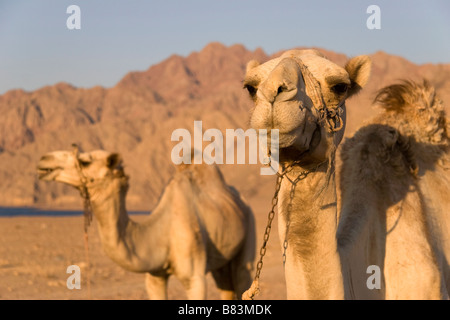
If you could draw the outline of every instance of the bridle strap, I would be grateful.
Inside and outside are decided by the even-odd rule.
[[[91,299],[91,285],[89,268],[90,268],[89,250],[88,237],[88,228],[92,220],[92,214],[90,198],[89,193],[87,187],[87,179],[82,170],[80,161],[79,156],[79,148],[77,144],[72,144],[75,161],[75,166],[79,175],[81,183],[79,188],[80,194],[83,199],[84,213],[84,236],[85,256],[87,264],[86,273],[87,278],[88,298]]]
[[[85,219],[84,228],[85,233],[87,233],[87,230],[92,220],[92,213],[91,206],[90,197],[87,186],[88,181],[82,170],[80,161],[79,156],[79,148],[77,144],[72,144],[75,161],[75,166],[80,178],[81,184],[78,189],[79,189],[81,197],[83,198],[84,214]]]
[[[328,107],[325,102],[323,96],[320,83],[313,75],[308,68],[298,56],[292,55],[291,57],[298,65],[301,71],[301,74],[305,84],[308,95],[312,101],[314,106],[314,110],[318,113],[317,115],[320,121],[324,121],[327,125],[327,130],[331,133],[339,131],[343,128],[343,122],[342,118],[343,110],[343,106],[345,102],[345,98],[340,101],[336,106],[332,107]]]

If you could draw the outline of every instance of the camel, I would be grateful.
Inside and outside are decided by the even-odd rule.
[[[338,221],[337,216],[337,199],[335,181],[334,154],[343,136],[345,125],[345,100],[358,92],[366,83],[370,75],[371,62],[369,56],[358,56],[350,59],[344,68],[333,63],[316,50],[289,50],[279,57],[261,64],[253,59],[247,65],[244,86],[248,91],[255,105],[249,122],[254,129],[279,129],[279,149],[280,173],[283,177],[278,195],[279,233],[285,258],[285,278],[288,299],[344,299],[343,279],[336,237]]]
[[[278,129],[280,134],[279,155],[281,165],[277,184],[281,180],[278,203],[280,240],[285,261],[285,274],[288,299],[367,299],[444,298],[448,296],[449,201],[444,197],[449,193],[448,174],[448,138],[438,138],[449,130],[442,115],[441,107],[428,108],[434,112],[416,112],[408,118],[400,106],[423,90],[425,99],[434,99],[434,91],[426,86],[421,89],[393,90],[389,86],[376,97],[390,112],[390,123],[383,114],[368,128],[363,128],[344,149],[343,166],[340,180],[344,195],[338,200],[335,179],[335,153],[345,131],[345,101],[364,87],[370,75],[370,57],[358,56],[349,60],[344,68],[339,67],[315,50],[289,50],[279,57],[261,64],[255,60],[248,63],[244,83],[255,105],[250,122],[254,129]],[[374,265],[379,266],[383,274],[382,289],[372,291],[367,284],[367,268]],[[384,169],[383,173],[372,172],[373,176],[361,184],[369,156],[372,162]],[[392,192],[376,181],[377,174],[386,179],[405,179],[392,182]],[[430,133],[430,149],[426,149],[427,141],[419,140],[421,130]],[[414,131],[407,125],[413,120],[427,121]],[[416,254],[408,257],[406,244],[412,244]],[[406,173],[413,174],[417,169],[418,179],[415,183]],[[399,166],[399,153],[405,160],[403,167]],[[384,146],[384,159],[377,154]],[[424,274],[418,277],[415,272],[423,269]],[[409,188],[415,188],[421,192],[408,192]],[[413,290],[417,278],[421,285]],[[408,212],[412,217],[399,219]],[[421,142],[413,145],[408,139]],[[374,142],[370,147],[365,147],[367,142]],[[417,150],[407,148],[412,144]],[[400,269],[398,264],[408,264]],[[414,221],[414,227],[407,224]],[[359,155],[360,160],[352,159]]]
[[[128,215],[125,202],[130,180],[124,171],[120,154],[97,150],[86,153],[66,151],[57,151],[46,154],[40,160],[38,166],[39,179],[46,181],[58,181],[87,191],[93,215],[98,222],[98,230],[104,251],[113,261],[126,270],[146,274],[145,283],[149,299],[168,299],[167,282],[171,274],[179,279],[185,288],[188,299],[206,299],[206,275],[210,270],[220,292],[222,299],[240,298],[243,291],[250,285],[255,252],[255,227],[253,213],[233,187],[227,185],[218,167],[214,165],[179,165],[175,174],[167,185],[156,206],[146,220],[141,223],[134,222]]]
[[[346,298],[355,299],[448,299],[450,290],[450,199],[450,151],[449,126],[441,101],[436,97],[435,90],[426,81],[422,83],[404,81],[381,89],[376,96],[375,102],[382,107],[382,112],[358,130],[354,136],[343,143],[341,151],[342,165],[339,179],[342,201],[340,221],[337,235],[344,279]],[[366,268],[371,265],[375,265],[382,269],[379,290],[368,290]]]

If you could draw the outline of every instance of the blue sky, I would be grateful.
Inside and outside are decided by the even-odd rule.
[[[349,55],[370,54],[380,50],[405,57],[415,63],[450,63],[450,1],[446,0],[369,0],[318,0],[314,1],[292,0],[271,1],[235,0],[222,1],[216,0],[164,0],[130,0],[126,1],[102,0],[0,0],[0,94],[14,88],[32,90],[62,81],[68,82],[78,87],[91,87],[95,85],[110,87],[117,83],[128,71],[143,70],[175,53],[185,56],[194,51],[199,51],[210,41],[218,41],[228,45],[240,43],[253,50],[259,46],[269,54],[285,49],[301,46],[312,46],[325,48]],[[70,4],[77,4],[81,10],[81,30],[69,30],[66,26],[67,15],[66,10]],[[381,10],[381,30],[369,30],[366,26],[366,21],[370,14],[366,13],[367,6],[377,4]]]

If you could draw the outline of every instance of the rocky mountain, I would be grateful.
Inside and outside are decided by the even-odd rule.
[[[72,143],[78,143],[85,151],[99,148],[122,153],[127,173],[131,176],[128,203],[130,209],[149,210],[154,206],[165,185],[175,170],[170,158],[171,151],[176,142],[171,142],[171,135],[174,129],[185,128],[192,132],[194,120],[202,120],[204,130],[210,128],[226,129],[247,128],[252,103],[241,86],[246,64],[251,59],[264,61],[280,54],[269,56],[260,49],[251,52],[241,45],[225,46],[219,43],[211,43],[201,50],[186,57],[174,55],[144,71],[129,73],[112,88],[95,87],[86,89],[78,88],[66,83],[60,83],[33,91],[13,90],[0,96],[0,206],[32,206],[81,208],[81,201],[76,191],[64,185],[37,181],[35,166],[41,155],[49,151],[69,149]],[[371,104],[375,91],[402,78],[414,79],[427,78],[437,89],[449,112],[450,98],[450,64],[438,64],[416,65],[403,58],[382,52],[377,52],[371,55],[373,61],[372,76],[367,86],[359,96],[348,101],[348,124],[346,134],[350,136],[361,123],[376,112]],[[246,198],[271,197],[274,178],[259,175],[260,165],[221,165],[228,183],[234,185]],[[349,59],[345,55],[318,49],[341,66]]]

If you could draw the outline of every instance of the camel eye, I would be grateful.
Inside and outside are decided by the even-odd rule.
[[[87,167],[92,163],[89,161],[85,161],[79,160],[79,162],[81,166],[86,168]]]
[[[345,94],[348,89],[348,85],[345,83],[340,83],[336,85],[335,85],[331,88],[333,92],[335,92],[337,94]]]
[[[249,85],[245,85],[245,87],[248,91],[250,95],[250,96],[254,97],[256,94],[257,88],[253,87],[255,86]]]

